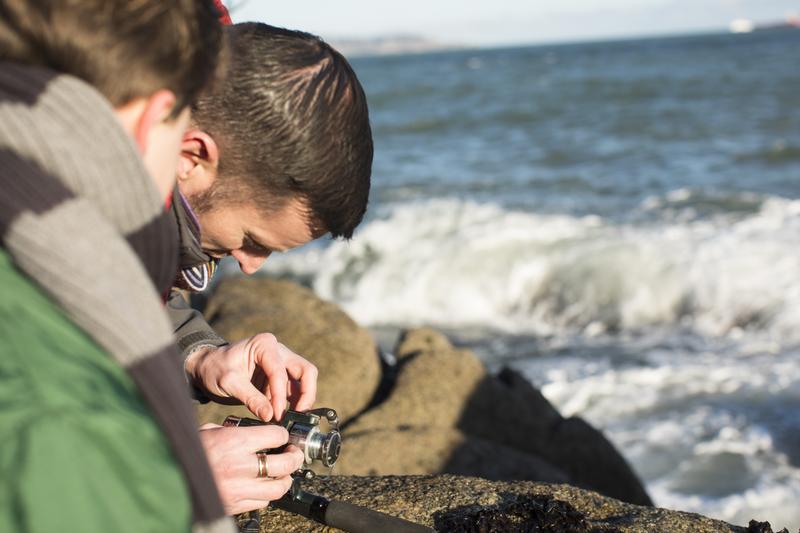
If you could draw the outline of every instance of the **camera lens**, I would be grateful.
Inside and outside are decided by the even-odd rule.
[[[320,431],[318,427],[295,423],[290,431],[289,442],[304,451],[307,465],[314,460],[319,460],[327,467],[332,466],[338,458],[341,446],[341,437],[338,431],[334,430],[329,433],[324,433]]]
[[[315,460],[321,461],[324,466],[331,467],[338,460],[342,443],[341,435],[337,429],[333,429],[328,433],[323,433],[316,423],[310,423],[305,420],[298,422],[295,417],[288,426],[289,434],[288,442],[303,451],[305,458],[305,463],[310,465]],[[226,427],[263,425],[266,423],[260,420],[228,416],[222,424]],[[335,411],[331,411],[335,417]]]
[[[331,467],[337,461],[341,447],[341,434],[337,431],[333,431],[327,434],[322,445],[322,455],[321,460],[326,467]]]
[[[318,460],[322,462],[324,466],[329,467],[333,465],[338,458],[341,446],[341,437],[338,431],[332,431],[329,433],[323,433],[317,427],[310,428],[306,427],[298,428],[296,424],[290,434],[290,441],[304,451],[306,458],[306,462],[310,463],[314,460]]]

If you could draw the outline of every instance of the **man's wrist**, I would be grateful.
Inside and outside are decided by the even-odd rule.
[[[207,356],[210,351],[218,348],[218,346],[210,344],[200,344],[202,345],[195,346],[189,353],[184,362],[184,369],[189,383],[196,387],[201,381],[198,377],[198,368],[202,360]]]
[[[202,373],[200,369],[202,362],[208,355],[212,351],[220,347],[212,344],[202,344],[193,348],[184,360],[184,368],[186,380],[191,390],[191,394],[193,398],[201,403],[208,403],[210,399],[200,377]]]

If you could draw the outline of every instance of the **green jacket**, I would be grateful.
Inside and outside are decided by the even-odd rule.
[[[191,505],[184,479],[167,442],[126,372],[65,316],[36,285],[15,269],[4,249],[0,248],[0,433],[0,532],[31,532],[132,533],[189,531],[191,527]]]

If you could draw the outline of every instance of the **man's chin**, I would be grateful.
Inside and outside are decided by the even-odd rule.
[[[217,249],[206,249],[204,246],[202,249],[205,254],[213,258],[213,259],[220,260],[230,255],[230,251],[221,251]]]

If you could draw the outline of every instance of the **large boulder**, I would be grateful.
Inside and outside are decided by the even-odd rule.
[[[348,454],[349,434],[359,434],[360,441],[376,440],[373,445],[359,443],[365,450],[380,446],[376,429],[421,428],[458,429],[462,434],[498,445],[498,456],[510,449],[521,452],[549,465],[551,470],[567,474],[569,482],[632,503],[644,505],[652,504],[643,486],[624,459],[603,435],[579,418],[564,419],[542,395],[523,377],[511,370],[504,370],[497,376],[490,376],[481,362],[471,351],[454,348],[444,335],[428,327],[408,332],[402,337],[396,349],[398,368],[394,386],[384,402],[359,417],[346,427],[344,455]],[[421,469],[389,471],[371,461],[377,457],[366,455],[358,458],[364,463],[358,474],[374,468],[376,472],[400,474],[419,474]],[[429,458],[434,452],[419,440],[410,439],[403,450],[405,454]],[[477,464],[472,472],[461,469],[431,469],[427,473],[454,473],[487,476],[482,470],[486,466]],[[521,469],[507,479],[545,480],[530,474],[531,470]],[[441,464],[434,460],[424,464]]]
[[[352,422],[347,428],[350,433],[390,426],[414,426],[455,427],[472,392],[487,375],[487,370],[481,361],[469,350],[456,350],[444,335],[427,327],[406,333],[394,351],[397,358],[397,376],[386,400]]]
[[[464,405],[461,419],[457,426],[463,431],[512,448],[537,455],[567,473],[572,483],[630,503],[642,505],[653,505],[651,500],[638,477],[624,458],[604,435],[579,417],[563,418],[535,387],[523,376],[511,369],[503,369],[497,376],[481,382]]]
[[[475,475],[492,479],[520,479],[567,482],[636,504],[651,504],[648,495],[626,462],[602,434],[579,418],[564,419],[525,378],[508,369],[493,377],[472,351],[455,348],[443,334],[426,327],[405,333],[396,347],[397,365],[379,387],[381,372],[376,346],[368,331],[358,326],[337,306],[317,298],[312,291],[287,281],[264,278],[236,278],[222,281],[206,306],[206,316],[219,333],[234,341],[268,330],[285,344],[320,367],[318,405],[336,408],[343,422],[344,451],[335,471],[342,474],[454,474]],[[220,422],[228,414],[248,416],[246,409],[209,404],[200,409],[200,422]]]
[[[405,475],[418,475],[436,472],[476,476],[493,480],[527,479],[559,483],[569,482],[569,476],[536,456],[476,437],[467,435],[456,429],[444,427],[427,426],[421,427],[402,426],[383,429],[369,430],[363,433],[347,433],[343,452],[332,473],[340,475],[389,475],[401,472]]]
[[[337,306],[321,299],[308,289],[289,281],[262,277],[228,278],[219,283],[203,313],[216,331],[230,341],[236,341],[263,332],[270,332],[289,348],[313,362],[319,369],[317,405],[336,409],[341,419],[346,420],[365,408],[373,398],[380,380],[380,363],[375,342],[367,330],[359,326]],[[223,413],[232,412],[230,408],[212,405],[202,408],[201,419],[218,422]],[[247,413],[240,407],[236,413]]]
[[[771,533],[770,525],[753,523],[747,529],[695,514],[629,504],[589,491],[565,485],[555,485],[533,482],[509,482],[489,481],[477,478],[442,475],[443,476],[321,477],[303,485],[305,490],[332,500],[344,501],[395,516],[445,532],[494,532],[605,533]],[[337,531],[291,513],[272,508],[261,510],[261,532],[279,531],[283,533],[316,533]]]

